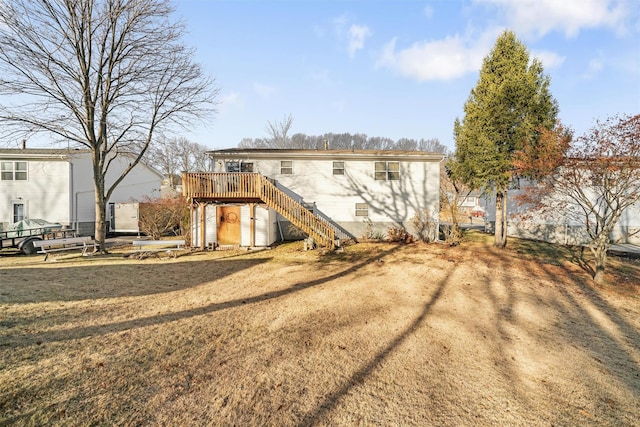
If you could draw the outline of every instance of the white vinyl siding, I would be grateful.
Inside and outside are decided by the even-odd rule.
[[[250,232],[251,228],[251,210],[249,205],[242,205],[240,208],[240,242],[241,246],[247,247],[251,245],[251,236]]]
[[[270,233],[272,226],[270,223],[270,215],[269,210],[265,208],[260,206],[256,206],[255,211],[255,246],[259,247],[263,247],[267,246],[271,243],[269,240]],[[275,239],[271,240],[274,241]]]

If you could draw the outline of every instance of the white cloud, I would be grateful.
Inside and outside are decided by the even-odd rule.
[[[539,59],[542,63],[545,71],[549,69],[556,68],[563,64],[566,58],[557,54],[557,53],[549,51],[535,51],[531,53],[531,57],[535,57]]]
[[[314,25],[312,28],[313,33],[314,33],[317,38],[324,38],[325,34],[325,32],[324,28],[319,25]]]
[[[320,84],[324,86],[331,86],[333,83],[333,79],[327,69],[321,69],[323,70],[318,70],[311,73],[309,77],[311,80],[317,84]]]
[[[339,113],[343,113],[346,111],[346,107],[347,103],[345,99],[336,99],[331,103],[333,111]]]
[[[431,6],[427,5],[426,5],[423,10],[423,12],[424,16],[428,18],[432,18],[434,13],[434,9]]]
[[[458,35],[447,37],[441,40],[417,42],[404,49],[396,50],[397,38],[393,39],[385,45],[376,66],[395,70],[402,75],[419,81],[436,80],[452,80],[460,77],[469,72],[479,71],[483,59],[492,47],[495,37],[494,30],[484,33],[480,38],[462,37]]]
[[[346,15],[343,15],[333,18],[332,22],[333,26],[333,30],[337,41],[342,44],[346,42],[346,49],[350,57],[353,58],[356,52],[364,48],[365,40],[373,34],[371,30],[367,25],[350,24],[351,19]]]
[[[260,96],[264,98],[267,98],[277,93],[278,92],[278,88],[274,86],[263,84],[258,82],[254,82],[253,84],[253,88],[256,93]]]
[[[634,0],[473,0],[478,4],[486,4],[494,6],[501,10],[510,26],[518,33],[522,33],[534,37],[541,37],[551,32],[556,31],[563,33],[568,37],[576,37],[581,29],[589,28],[608,27],[620,32],[624,32],[625,21],[632,14]]]
[[[604,68],[604,62],[601,55],[596,58],[592,58],[589,62],[587,68],[582,76],[584,79],[590,80],[596,77]]]
[[[235,92],[225,94],[221,97],[219,105],[217,107],[219,115],[228,111],[234,107],[242,107],[244,103],[240,95]]]
[[[333,23],[334,31],[337,37],[340,38],[343,36],[345,27],[346,27],[348,20],[347,16],[346,15],[342,15],[333,19]]]
[[[366,38],[371,36],[372,34],[371,30],[366,26],[353,24],[349,29],[349,34],[348,51],[351,58],[354,56],[356,51],[364,48],[364,43]]]

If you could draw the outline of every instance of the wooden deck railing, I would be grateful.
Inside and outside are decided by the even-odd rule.
[[[334,249],[335,241],[335,231],[331,226],[319,218],[277,187],[274,183],[262,175],[255,173],[183,173],[182,180],[183,196],[195,199],[228,200],[247,201],[259,199],[287,219],[294,225],[308,234],[320,245]]]
[[[259,174],[251,173],[183,173],[182,180],[182,189],[184,197],[211,199],[244,199],[259,198],[261,193],[260,186]]]

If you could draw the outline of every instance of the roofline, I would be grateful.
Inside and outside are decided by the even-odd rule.
[[[82,149],[28,148],[24,149],[18,148],[0,148],[0,157],[6,159],[30,159],[63,160],[67,161],[78,155],[90,155],[93,151],[89,149]],[[138,164],[150,170],[161,178],[164,178],[164,175],[154,167],[143,160],[141,160]],[[136,157],[133,153],[121,152],[119,156],[134,158]]]
[[[375,160],[386,159],[401,160],[424,161],[440,161],[445,158],[445,154],[420,151],[382,150],[340,150],[286,149],[223,149],[219,150],[206,151],[206,154],[213,158],[259,159],[328,159]]]

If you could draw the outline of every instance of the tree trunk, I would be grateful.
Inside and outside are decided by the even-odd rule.
[[[508,223],[508,192],[509,191],[505,190],[503,195],[502,210],[503,223],[502,232],[502,248],[506,247],[507,243]]]
[[[107,253],[105,245],[106,235],[106,201],[104,197],[104,180],[96,180],[94,187],[95,189],[95,206],[96,210],[95,215],[95,236],[94,238],[99,248],[100,253]]]
[[[459,212],[458,208],[459,194],[457,189],[454,194],[453,202],[449,202],[450,206],[450,210],[452,226],[450,231],[449,238],[450,242],[456,244],[460,242],[462,236],[460,230],[458,222],[458,216]]]
[[[608,245],[603,245],[599,244],[595,247],[591,247],[592,252],[594,256],[595,266],[594,274],[593,279],[596,284],[604,284],[606,280],[605,279],[605,270],[607,259],[607,253]]]
[[[496,214],[495,223],[494,242],[494,246],[502,248],[506,246],[505,213],[505,194],[501,191],[497,191],[496,196]]]

